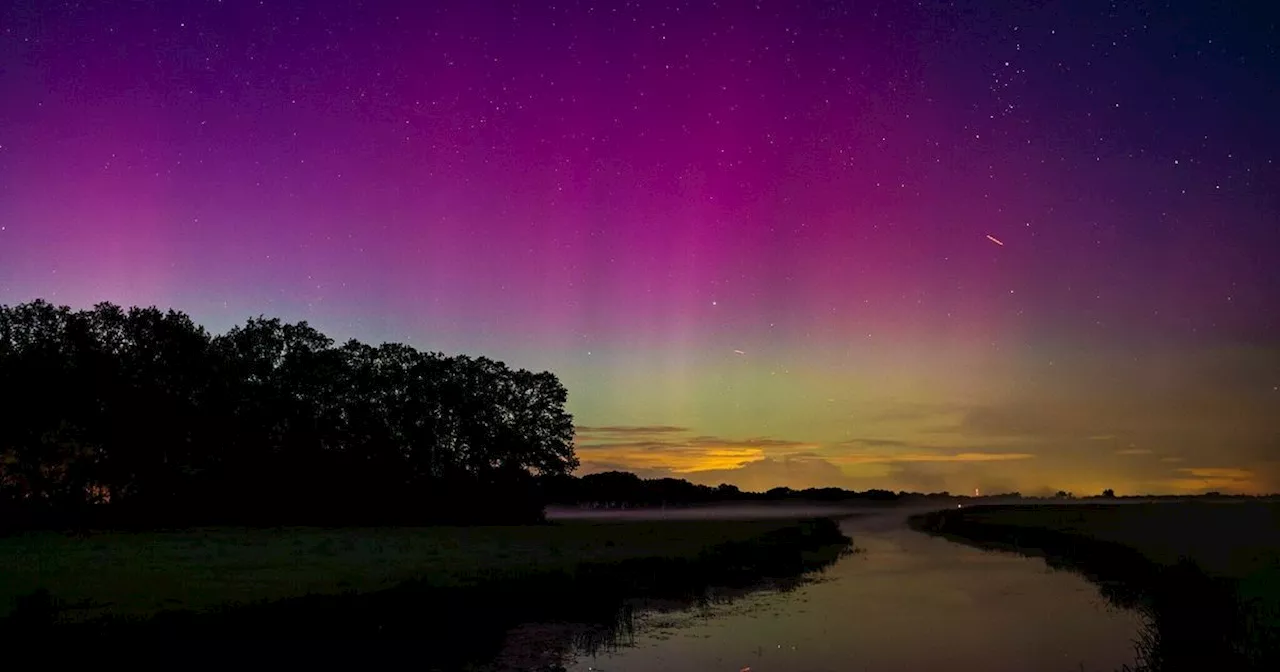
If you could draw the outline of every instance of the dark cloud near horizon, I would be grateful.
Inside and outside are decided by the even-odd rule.
[[[905,441],[893,439],[873,438],[852,438],[840,442],[836,445],[857,445],[871,447],[909,447],[912,445]]]
[[[661,425],[610,425],[600,426],[580,425],[575,427],[576,432],[580,434],[638,435],[659,434],[687,432],[691,429],[684,427]]]

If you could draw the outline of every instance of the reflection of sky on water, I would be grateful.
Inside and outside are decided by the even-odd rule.
[[[583,659],[569,669],[579,672],[737,670],[749,665],[755,672],[771,670],[987,670],[991,671],[1114,670],[1134,659],[1132,643],[1140,623],[1137,615],[1108,606],[1095,588],[1078,575],[1048,570],[1042,561],[977,550],[874,521],[848,521],[844,526],[862,552],[843,560],[826,572],[827,579],[787,594],[764,594],[713,607],[705,613],[658,614],[641,617],[635,647]]]

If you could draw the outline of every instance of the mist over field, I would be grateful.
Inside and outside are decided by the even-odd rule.
[[[785,504],[774,505],[762,504],[724,504],[695,507],[616,509],[588,509],[560,506],[549,506],[546,511],[548,520],[733,520],[756,519],[786,519],[820,517],[834,517],[885,512],[887,507],[861,506],[857,505]],[[942,507],[936,505],[925,507],[920,510],[935,510]],[[895,511],[907,511],[905,507],[891,509]]]

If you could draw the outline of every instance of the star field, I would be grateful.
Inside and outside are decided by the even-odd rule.
[[[479,354],[556,372],[569,388],[584,469],[620,468],[751,487],[829,485],[936,490],[1280,490],[1280,264],[1280,34],[1280,13],[1268,3],[1154,2],[328,2],[181,0],[143,3],[15,2],[0,9],[0,303],[42,298],[83,308],[97,301],[176,307],[217,332],[258,313],[308,321],[332,335]]]

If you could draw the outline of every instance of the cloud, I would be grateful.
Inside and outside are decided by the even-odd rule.
[[[1280,460],[1273,459],[1256,462],[1249,466],[1257,475],[1261,486],[1259,492],[1280,494]]]
[[[696,436],[680,442],[685,445],[702,446],[721,446],[727,444],[749,446],[763,448],[798,448],[807,447],[812,448],[815,444],[764,437],[754,437],[738,440],[729,440],[714,436]]]
[[[1119,409],[1120,402],[1103,402],[1090,397],[1076,399],[1059,399],[1051,403],[1039,403],[1022,400],[972,407],[962,415],[957,430],[960,434],[987,440],[998,438],[1037,441],[1058,439],[1076,441],[1085,440],[1098,442],[1113,441],[1119,437],[1117,432],[1090,433],[1100,425],[1107,429],[1124,427],[1124,421],[1132,418],[1131,409]]]
[[[860,438],[825,447],[806,442],[769,437],[730,438],[711,435],[683,436],[676,431],[647,433],[628,427],[624,431],[600,432],[594,441],[580,441],[576,447],[582,463],[580,474],[614,470],[630,471],[644,478],[676,477],[711,486],[730,482],[746,490],[762,491],[782,486],[800,489],[812,487],[840,487],[857,490],[884,488],[929,491],[951,490],[969,492],[976,486],[989,493],[1016,490],[1015,481],[1002,471],[1006,465],[1031,459],[1037,456],[1024,452],[995,452],[978,449],[932,448],[894,439]],[[868,450],[841,454],[841,447],[847,448],[856,445]]]
[[[1190,467],[1175,470],[1183,477],[1169,480],[1168,484],[1174,489],[1184,491],[1213,491],[1246,493],[1263,491],[1254,471],[1248,469],[1221,467]]]
[[[1237,480],[1248,480],[1253,478],[1254,474],[1251,470],[1238,468],[1217,468],[1194,467],[1190,468],[1181,468],[1176,471],[1187,474],[1194,477],[1210,479]]]
[[[737,468],[702,471],[680,475],[691,481],[708,485],[717,485],[725,482],[732,483],[745,490],[754,491],[763,491],[776,487],[787,487],[798,489],[821,487],[869,488],[874,486],[849,476],[838,466],[823,458],[784,456],[775,458],[766,458],[745,464]]]
[[[938,490],[951,476],[947,473],[928,473],[934,467],[952,473],[967,464],[978,470],[967,474],[963,484],[966,490],[977,485],[986,488],[993,476],[977,465],[1023,461],[1036,456],[1027,452],[996,452],[964,446],[926,446],[894,438],[860,437],[824,446],[808,442],[766,436],[728,437],[706,434],[692,435],[687,428],[667,425],[583,425],[574,446],[581,461],[581,473],[620,470],[630,471],[647,478],[676,477],[713,485],[726,481],[747,489],[765,490],[780,486],[799,488],[833,486],[859,489],[890,487],[895,483],[908,482],[918,486],[939,485]],[[908,469],[914,473],[904,481],[894,474],[907,475]]]
[[[1160,460],[1161,462],[1170,463],[1174,463],[1183,462],[1184,458],[1177,456],[1167,456],[1165,457],[1161,457]]]
[[[895,439],[873,438],[853,438],[841,442],[837,445],[856,445],[872,447],[906,447],[910,445],[907,442]]]
[[[625,425],[588,426],[581,425],[575,428],[578,434],[605,434],[613,436],[631,436],[688,432],[689,428],[663,425],[641,425],[635,426]]]
[[[753,448],[710,448],[642,445],[632,444],[621,445],[579,446],[578,451],[584,467],[599,463],[620,464],[625,470],[652,469],[662,468],[674,473],[689,473],[699,471],[735,467],[765,458],[762,450]]]
[[[1140,437],[1146,445],[1164,445],[1173,450],[1210,456],[1220,453],[1214,446],[1232,445],[1232,455],[1242,461],[1267,458],[1275,444],[1274,398],[1255,393],[1280,374],[1280,348],[1221,348],[1156,350],[1136,356],[1126,352],[1103,352],[1062,363],[1054,375],[1034,379],[1013,398],[985,400],[963,411],[954,430],[962,436],[987,439],[1002,438],[1044,445],[1074,441]]]
[[[991,462],[1032,459],[1036,455],[1029,453],[1001,453],[979,452],[964,452],[960,453],[918,453],[881,455],[863,454],[834,456],[829,458],[831,461],[844,464],[908,463],[913,462]]]
[[[1005,493],[1019,490],[1018,481],[1014,476],[1003,471],[1009,463],[997,462],[940,463],[936,462],[907,462],[889,464],[889,475],[883,480],[893,483],[893,488],[922,492],[950,491],[957,493],[969,493],[976,487],[983,493]]]
[[[889,473],[886,480],[890,479],[897,485],[895,488],[921,492],[937,492],[946,491],[951,488],[952,470],[942,470],[937,463],[896,463],[889,466]]]
[[[808,455],[758,459],[734,468],[716,469],[683,472],[664,467],[638,468],[623,464],[583,462],[582,473],[597,473],[603,471],[630,471],[643,478],[662,478],[671,477],[684,479],[694,483],[713,486],[729,482],[747,491],[764,491],[777,487],[790,487],[796,489],[831,486],[864,489],[877,486],[868,482],[862,482],[844,473],[839,467],[824,459]]]
[[[709,435],[681,436],[687,429],[665,426],[611,426],[602,431],[597,427],[594,436],[581,436],[574,444],[585,472],[599,470],[600,465],[618,465],[628,470],[664,470],[671,474],[690,474],[695,472],[732,469],[779,454],[810,453],[818,446],[810,443],[765,437],[734,439]]]
[[[1154,453],[1151,449],[1139,448],[1128,448],[1116,451],[1117,455],[1131,456],[1142,455],[1150,455]]]

